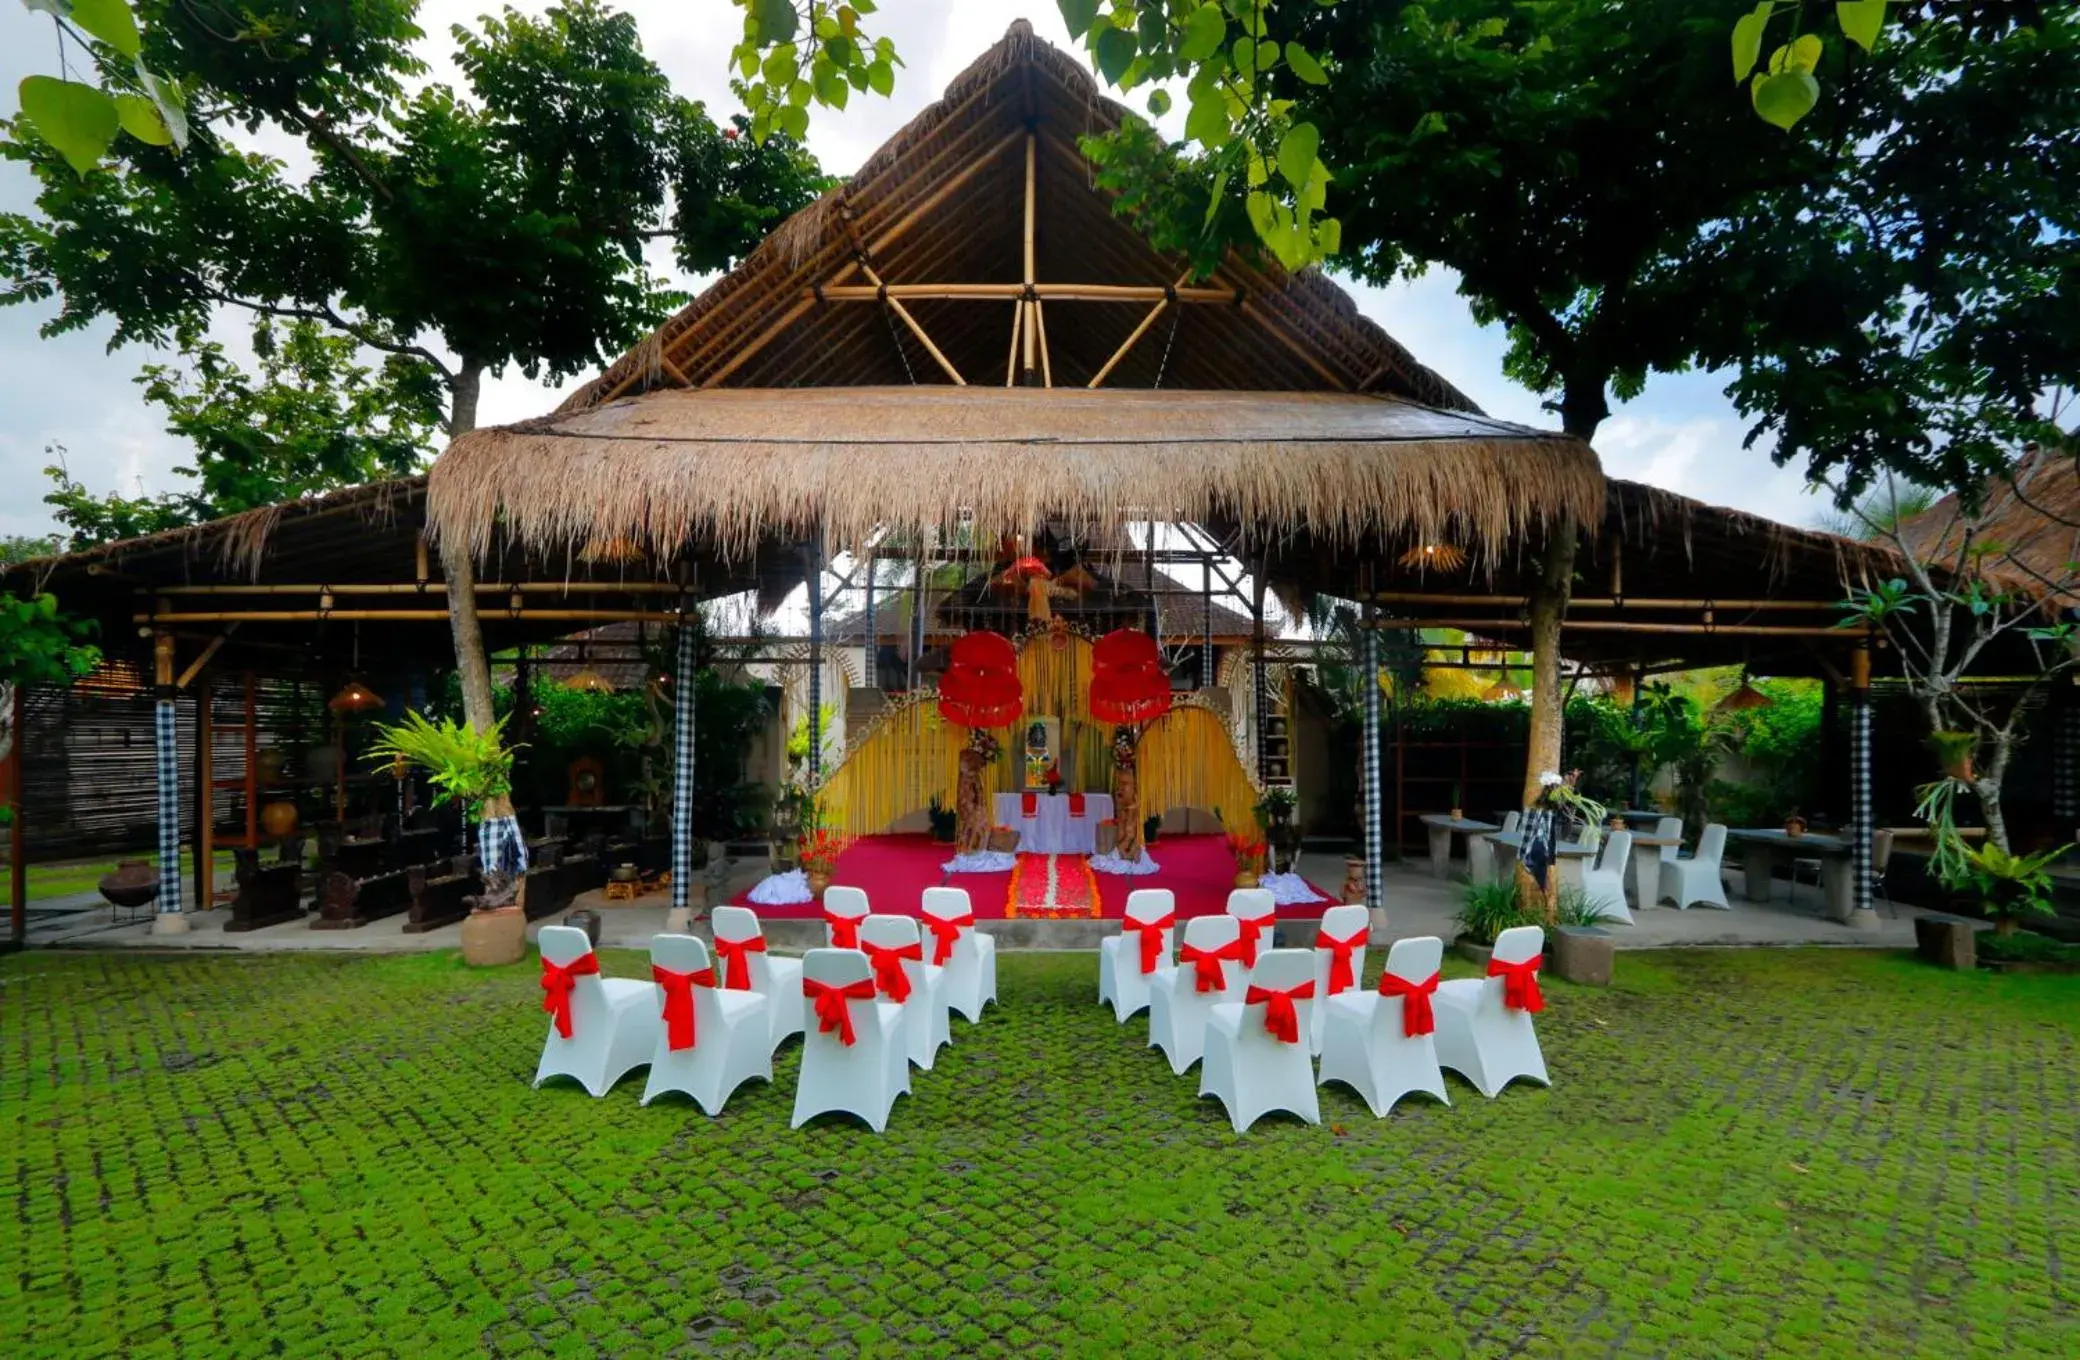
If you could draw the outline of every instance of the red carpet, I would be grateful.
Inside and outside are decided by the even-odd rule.
[[[988,919],[1006,918],[1014,872],[946,876],[939,867],[952,856],[952,850],[922,834],[863,837],[844,852],[834,867],[832,883],[863,888],[876,911],[916,914],[924,888],[944,885],[966,889],[977,917]],[[1130,878],[1098,873],[1090,875],[1098,895],[1098,915],[1112,920],[1121,917],[1128,892],[1141,888],[1169,889],[1175,896],[1178,913],[1186,917],[1224,911],[1235,873],[1233,861],[1219,835],[1165,837],[1149,848],[1160,869],[1157,874]],[[821,913],[818,905],[758,906],[741,894],[733,904],[752,907],[771,919],[813,918]],[[1331,901],[1325,896],[1318,903],[1279,907],[1279,916],[1289,919],[1315,919]],[[1061,876],[1080,875],[1081,860],[1061,856],[1057,863]],[[1040,875],[1046,873],[1044,857],[1027,857]],[[1041,913],[1023,909],[1012,914],[1024,919]],[[1087,907],[1072,913],[1088,919]],[[1061,893],[1058,889],[1057,902],[1068,906]]]

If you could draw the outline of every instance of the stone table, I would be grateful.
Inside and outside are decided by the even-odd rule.
[[[1793,837],[1781,828],[1729,828],[1728,839],[1744,846],[1745,896],[1750,901],[1767,903],[1771,897],[1774,870],[1779,862],[1795,858],[1818,858],[1821,863],[1821,884],[1827,916],[1846,924],[1856,924],[1852,862],[1852,842],[1846,837],[1824,833],[1809,832]]]
[[[1464,818],[1456,819],[1447,814],[1424,814],[1419,819],[1428,829],[1429,853],[1432,873],[1439,877],[1447,876],[1451,862],[1454,834],[1464,835],[1470,838],[1499,830],[1498,825]]]

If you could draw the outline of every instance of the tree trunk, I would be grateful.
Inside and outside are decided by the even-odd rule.
[[[1529,594],[1532,665],[1528,753],[1522,804],[1528,808],[1540,794],[1539,776],[1543,771],[1559,771],[1564,716],[1560,677],[1561,625],[1566,609],[1576,553],[1577,533],[1572,516],[1559,516],[1549,522],[1546,541],[1540,550],[1538,575]]]
[[[482,637],[476,603],[474,563],[461,534],[455,532],[442,538],[439,545],[465,716],[472,729],[489,732],[496,722],[488,659]],[[479,360],[463,359],[451,386],[451,403],[448,432],[451,441],[475,428],[483,365]]]
[[[2004,851],[2011,851],[2001,798],[2001,785],[1996,779],[1982,778],[1974,783],[1972,787],[1979,801],[1986,825],[1987,840]]]

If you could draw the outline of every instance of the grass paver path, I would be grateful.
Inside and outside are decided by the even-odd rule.
[[[787,1130],[799,1046],[782,1049],[771,1089],[753,1082],[712,1122],[686,1103],[638,1108],[639,1073],[598,1102],[573,1087],[528,1088],[544,1028],[534,965],[471,972],[454,956],[198,956],[39,952],[0,959],[0,1355],[1117,1356],[2073,1356],[2080,1353],[2080,977],[1950,975],[1889,953],[1754,950],[1624,954],[1609,992],[1550,984],[1540,1031],[1556,1088],[1513,1087],[1490,1102],[1453,1077],[1451,1109],[1411,1100],[1380,1121],[1341,1087],[1323,1092],[1321,1128],[1272,1119],[1238,1140],[1219,1108],[1095,1004],[1092,955],[1007,955],[1000,963],[1003,1006],[957,1035],[879,1139],[846,1122]],[[609,974],[642,975],[638,955],[607,954]]]

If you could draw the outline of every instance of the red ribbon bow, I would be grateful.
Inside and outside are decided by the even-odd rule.
[[[1145,920],[1129,917],[1122,919],[1122,931],[1139,931],[1140,972],[1144,975],[1152,973],[1160,960],[1163,941],[1163,933],[1173,927],[1176,919],[1174,912],[1160,918]]]
[[[876,995],[873,979],[862,979],[843,986],[831,986],[805,977],[802,984],[804,995],[813,1001],[820,1033],[838,1031],[841,1043],[850,1047],[857,1041],[848,1003],[853,1000],[872,1001]]]
[[[839,915],[825,909],[823,917],[831,932],[831,948],[859,948],[858,928],[861,917]]]
[[[600,971],[596,954],[588,952],[568,965],[560,967],[543,956],[541,983],[544,994],[542,1011],[552,1014],[558,1034],[568,1040],[572,1035],[571,997],[578,976],[597,976]]]
[[[1252,985],[1245,991],[1245,1005],[1266,1004],[1265,1030],[1281,1041],[1290,1044],[1299,1042],[1298,1014],[1295,1003],[1299,1000],[1313,998],[1315,984],[1310,980],[1283,991]]]
[[[1542,962],[1542,956],[1535,955],[1531,958],[1515,963],[1506,963],[1491,956],[1486,974],[1491,977],[1499,976],[1504,979],[1504,1006],[1534,1014],[1542,1011],[1544,1003],[1536,975]]]
[[[1082,819],[1085,815],[1085,795],[1081,793],[1073,793],[1068,796],[1068,816],[1073,819]]]
[[[975,926],[975,919],[972,913],[959,917],[940,917],[925,915],[922,919],[935,935],[934,965],[945,966],[951,958],[962,932]]]
[[[1240,933],[1239,939],[1244,951],[1241,957],[1246,966],[1254,967],[1258,955],[1260,935],[1275,925],[1275,912],[1255,919],[1238,918]]]
[[[1343,939],[1338,939],[1317,933],[1317,947],[1333,951],[1329,964],[1327,983],[1327,995],[1334,996],[1355,986],[1354,954],[1357,949],[1365,943],[1367,932],[1362,929]]]
[[[653,964],[652,976],[663,992],[662,1016],[667,1029],[668,1049],[678,1051],[694,1047],[696,1043],[695,1009],[692,988],[696,985],[713,988],[716,981],[713,967],[689,972],[675,972]]]
[[[1029,792],[1022,794],[1022,817],[1029,819],[1037,817],[1037,795]]]
[[[1203,993],[1224,990],[1226,983],[1223,962],[1244,960],[1243,941],[1239,938],[1212,950],[1204,950],[1187,943],[1179,949],[1180,961],[1194,965],[1196,992]]]
[[[904,960],[922,961],[923,957],[921,944],[913,943],[908,945],[887,947],[865,944],[861,946],[873,967],[876,985],[881,993],[898,1004],[906,1002],[911,993],[911,985],[903,965]]]
[[[714,949],[725,965],[723,987],[730,990],[751,990],[751,984],[748,955],[752,953],[766,953],[766,940],[760,935],[736,941],[722,939],[718,936],[714,940]]]
[[[1382,997],[1401,997],[1403,1001],[1403,1028],[1405,1037],[1417,1037],[1435,1032],[1434,1012],[1432,999],[1439,985],[1441,975],[1435,972],[1425,980],[1413,982],[1383,971],[1377,988]]]

